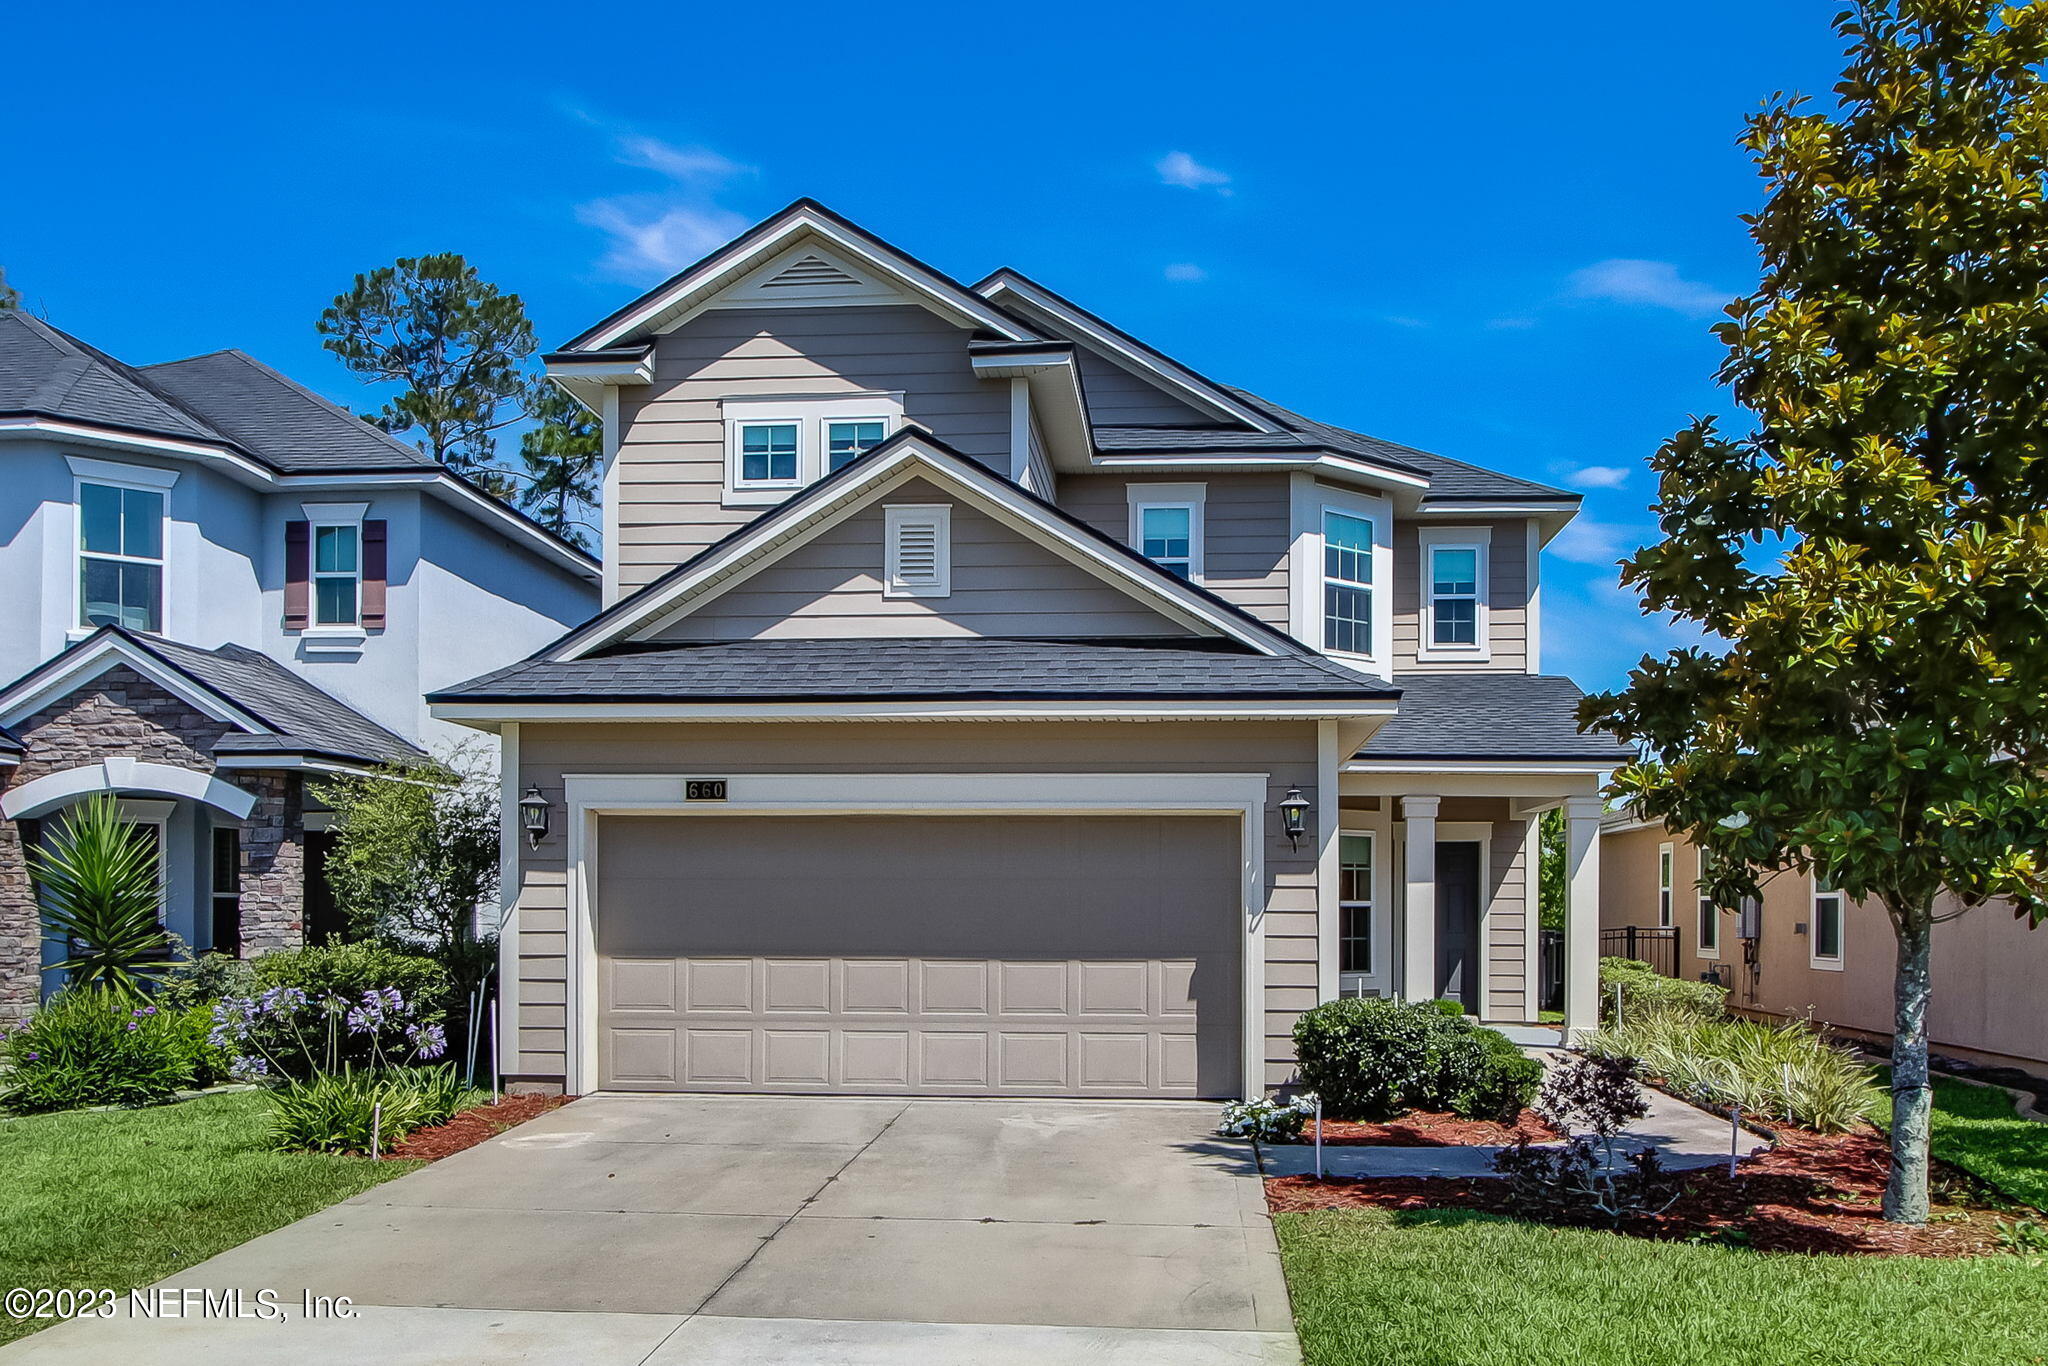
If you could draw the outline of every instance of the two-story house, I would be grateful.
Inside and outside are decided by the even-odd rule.
[[[43,966],[65,955],[45,938],[24,855],[68,805],[91,792],[112,792],[158,845],[166,925],[195,948],[256,952],[298,943],[324,911],[316,859],[328,835],[306,781],[412,759],[475,734],[428,716],[423,693],[529,653],[587,616],[597,602],[597,562],[443,468],[237,350],[134,368],[23,312],[0,311],[0,672],[0,759],[0,1021],[25,1015],[57,981]]]
[[[504,1066],[517,1083],[545,1088],[1218,1097],[1287,1083],[1298,1013],[1342,993],[1456,998],[1488,1020],[1536,1018],[1535,819],[1560,803],[1570,811],[1569,1021],[1594,1023],[1599,773],[1621,757],[1612,740],[1577,733],[1572,683],[1540,672],[1539,550],[1577,511],[1575,495],[1319,423],[1207,378],[1012,270],[967,287],[809,200],[797,203],[618,311],[548,357],[549,375],[605,419],[606,610],[531,659],[431,696],[435,713],[503,736],[507,888],[518,908],[503,942]]]

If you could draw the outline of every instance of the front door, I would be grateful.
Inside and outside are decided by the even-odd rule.
[[[1437,998],[1461,1000],[1469,1014],[1479,1014],[1480,868],[1480,844],[1475,841],[1440,842],[1436,847]]]

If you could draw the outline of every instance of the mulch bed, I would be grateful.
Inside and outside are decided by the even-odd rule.
[[[537,1117],[574,1099],[570,1096],[526,1094],[508,1096],[493,1104],[478,1106],[458,1113],[442,1124],[416,1130],[385,1154],[389,1159],[437,1160],[472,1147],[512,1127]]]
[[[1321,1122],[1323,1143],[1327,1146],[1509,1146],[1525,1135],[1531,1142],[1554,1142],[1562,1137],[1531,1110],[1524,1109],[1512,1127],[1490,1121],[1464,1118],[1451,1113],[1414,1110],[1383,1123],[1327,1119]],[[1305,1144],[1314,1142],[1316,1121],[1310,1120],[1301,1137]]]
[[[2001,1251],[1995,1226],[2000,1214],[1972,1178],[1936,1162],[1931,1220],[1921,1228],[1886,1224],[1880,1205],[1889,1161],[1885,1138],[1872,1128],[1837,1136],[1779,1127],[1774,1147],[1742,1163],[1732,1180],[1724,1166],[1681,1174],[1687,1193],[1665,1214],[1623,1227],[1625,1234],[1669,1240],[1711,1239],[1771,1252],[1962,1257]],[[1505,1181],[1491,1179],[1381,1178],[1318,1181],[1311,1177],[1284,1177],[1266,1181],[1269,1208],[1276,1213],[1330,1208],[1463,1209],[1508,1215]]]

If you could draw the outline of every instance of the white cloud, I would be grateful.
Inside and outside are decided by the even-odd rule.
[[[1186,152],[1172,151],[1156,163],[1155,168],[1163,183],[1190,189],[1216,188],[1219,193],[1227,194],[1231,178],[1228,174],[1199,162]]]
[[[577,207],[578,220],[607,234],[611,245],[599,263],[601,269],[629,280],[643,281],[668,276],[739,234],[750,222],[742,215],[713,206],[697,207],[670,205],[645,197],[625,197],[590,202]]]
[[[1581,515],[1566,525],[1546,547],[1559,558],[1575,563],[1590,565],[1612,566],[1635,548],[1638,543],[1638,534],[1626,526],[1598,521]]]
[[[1706,284],[1684,278],[1676,264],[1659,261],[1618,258],[1599,261],[1572,274],[1569,283],[1574,297],[1665,308],[1692,316],[1706,316],[1719,312],[1732,297],[1728,292]]]
[[[1208,272],[1200,266],[1192,263],[1175,263],[1165,266],[1164,277],[1170,281],[1184,283],[1198,283],[1208,279]]]
[[[1625,467],[1590,465],[1569,470],[1565,476],[1568,482],[1578,487],[1593,489],[1611,489],[1623,487],[1632,472]]]
[[[679,147],[649,136],[632,134],[619,137],[616,155],[621,164],[655,171],[679,182],[695,184],[729,179],[747,169],[712,150],[699,147]]]

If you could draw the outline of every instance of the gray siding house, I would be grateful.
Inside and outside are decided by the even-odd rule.
[[[1575,495],[1316,422],[1203,376],[1012,270],[965,286],[816,204],[800,200],[550,354],[548,374],[606,422],[604,611],[529,659],[429,696],[433,714],[502,736],[506,819],[503,1066],[517,1084],[539,1088],[1188,1097],[1259,1093],[1292,1079],[1292,1024],[1310,1005],[1345,994],[1456,998],[1490,1021],[1536,1018],[1535,820],[1560,805],[1570,813],[1569,1023],[1595,1023],[1599,775],[1621,758],[1611,741],[1577,734],[1572,683],[1540,672],[1540,549],[1578,510]]]
[[[26,855],[75,800],[110,791],[158,847],[165,925],[195,948],[252,954],[305,942],[325,911],[318,862],[330,832],[308,781],[416,758],[475,733],[428,716],[422,694],[527,654],[586,617],[597,604],[597,562],[422,456],[237,350],[133,367],[28,314],[0,311],[0,776],[0,1023],[26,1016],[59,981],[64,946],[46,938]]]

